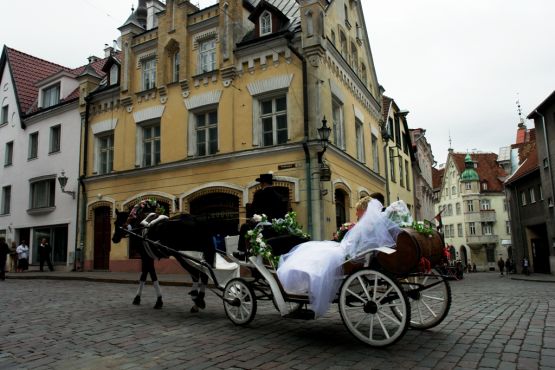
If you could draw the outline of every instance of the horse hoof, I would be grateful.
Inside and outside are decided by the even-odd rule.
[[[132,304],[135,305],[140,305],[140,300],[141,302],[140,296],[136,296],[133,301]]]
[[[163,305],[163,302],[161,297],[158,297],[157,301],[156,302],[156,303],[153,308],[156,309],[161,309]]]
[[[198,307],[196,305],[192,307],[191,306],[190,312],[193,313],[198,313],[199,311]]]
[[[205,293],[203,292],[199,292],[197,297],[193,299],[194,302],[196,306],[201,309],[205,309],[206,305],[204,299]]]

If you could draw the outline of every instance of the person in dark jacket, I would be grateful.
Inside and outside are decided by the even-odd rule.
[[[7,257],[10,252],[10,248],[6,242],[4,237],[0,237],[0,281],[1,281],[5,280],[5,276],[6,268]]]
[[[254,195],[252,204],[247,206],[247,217],[251,217],[255,214],[259,215],[263,214],[267,216],[268,221],[284,217],[287,212],[286,205],[282,197],[273,186],[273,176],[270,172],[266,174],[262,174],[255,180],[261,183],[261,189],[257,191]],[[237,258],[243,258],[246,251],[246,245],[245,234],[256,226],[256,223],[249,219],[246,223],[241,226],[239,233],[238,249],[239,253],[235,254]]]
[[[43,271],[44,263],[46,262],[50,271],[54,271],[54,269],[51,260],[51,254],[52,250],[46,238],[43,238],[40,243],[39,248],[38,246],[39,258],[40,269],[41,273]]]

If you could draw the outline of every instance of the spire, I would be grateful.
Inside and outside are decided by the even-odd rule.
[[[522,116],[522,110],[519,99],[518,92],[517,94],[517,102],[516,100],[518,114],[519,116],[519,120],[518,127],[521,128],[526,128],[525,123],[524,125],[524,120]]]

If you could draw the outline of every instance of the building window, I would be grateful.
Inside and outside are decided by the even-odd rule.
[[[32,182],[30,185],[30,208],[33,209],[41,208],[54,207],[55,205],[55,178],[50,179]]]
[[[540,200],[544,200],[543,195],[542,185],[540,185],[542,184],[538,185],[538,189],[539,197]]]
[[[143,91],[145,90],[149,90],[154,88],[156,83],[156,58],[152,58],[142,62],[142,87]]]
[[[356,132],[357,157],[359,161],[365,163],[364,139],[363,124],[359,120],[355,120]]]
[[[278,97],[262,100],[260,102],[262,137],[263,146],[268,146],[286,143],[288,138],[287,119],[287,100],[285,95],[283,95]]]
[[[410,191],[411,189],[410,182],[410,178],[409,163],[406,159],[405,161],[405,169],[406,185],[406,189]]]
[[[348,58],[347,45],[347,41],[345,36],[343,32],[340,31],[340,50],[341,54],[346,61]]]
[[[98,165],[97,172],[100,174],[104,174],[111,173],[113,169],[113,163],[114,141],[114,136],[112,132],[108,134],[100,135],[97,137],[98,155],[97,159],[98,161]]]
[[[506,221],[505,223],[506,227],[506,234],[510,235],[511,233],[511,228],[510,221]]]
[[[265,11],[261,14],[260,19],[260,31],[259,29],[260,36],[263,36],[271,33],[272,31],[272,17],[270,12],[266,11]]]
[[[470,212],[474,212],[473,200],[472,202],[472,200],[468,200],[466,201],[467,205],[467,211]]]
[[[483,199],[481,200],[480,201],[480,210],[490,210],[491,208],[491,203],[489,199]]]
[[[29,159],[33,159],[37,158],[38,154],[38,132],[34,132],[29,135],[28,160]]]
[[[529,191],[530,202],[531,204],[536,202],[535,195],[535,193],[534,188],[530,188]]]
[[[60,99],[60,86],[61,85],[57,84],[43,89],[42,96],[42,108],[45,108],[53,106],[59,103]]]
[[[456,214],[459,215],[461,214],[461,205],[460,203],[456,203]]]
[[[111,85],[112,86],[117,84],[118,83],[118,79],[119,71],[118,65],[114,64],[110,69],[109,80],[109,85]]]
[[[50,128],[50,146],[49,153],[55,153],[60,151],[61,145],[61,125],[57,125]]]
[[[476,229],[475,224],[474,222],[470,222],[468,223],[469,231],[469,235],[476,235]]]
[[[172,69],[172,82],[178,82],[179,80],[180,60],[180,55],[179,51],[178,51],[173,54]]]
[[[4,166],[8,166],[12,165],[13,161],[13,150],[14,144],[13,146],[13,141],[6,143],[5,151]]]
[[[395,161],[393,148],[390,147],[389,150],[389,161],[390,175],[390,179],[392,182],[396,182],[395,171]]]
[[[470,182],[466,182],[465,184],[465,188],[466,190],[470,190],[472,189],[471,184]]]
[[[490,246],[489,245],[486,249],[486,254],[487,262],[489,263],[493,263],[496,261],[495,258],[495,249]]]
[[[351,65],[353,70],[357,75],[359,74],[358,65],[358,51],[356,47],[357,46],[352,43],[351,44]]]
[[[335,145],[342,149],[345,149],[345,134],[344,119],[343,104],[336,99],[332,99],[332,104],[333,126],[333,141]]]
[[[374,172],[379,173],[379,153],[378,140],[376,136],[372,134],[371,136],[372,152],[373,168]]]
[[[401,187],[404,187],[404,174],[403,161],[401,157],[398,158],[399,170],[399,182]]]
[[[10,214],[11,200],[11,186],[4,186],[2,189],[2,197],[1,210],[1,214],[4,215]]]
[[[208,72],[212,71],[216,69],[216,39],[211,39],[201,42],[199,46],[199,68],[198,72],[199,74]]]
[[[452,195],[456,195],[456,192],[457,194],[456,186],[452,186],[451,191]]]
[[[6,105],[2,107],[0,124],[4,124],[8,123],[9,117],[9,105]]]
[[[142,131],[142,139],[143,157],[142,166],[146,167],[158,165],[160,162],[160,125],[158,122],[157,124],[144,126],[141,127]]]
[[[335,33],[332,29],[331,34],[331,41],[334,46],[336,46],[336,38]]]
[[[463,226],[460,222],[458,225],[457,223],[457,236],[459,237],[463,237]]]
[[[486,182],[483,182],[482,185],[482,190],[484,191],[488,190],[488,186]]]
[[[520,192],[521,204],[523,206],[527,205],[526,197],[526,193],[524,192]]]
[[[367,81],[367,74],[366,67],[365,65],[361,63],[361,72],[360,70],[361,79],[364,85],[367,86],[368,82]]]
[[[197,155],[202,156],[214,154],[217,152],[218,146],[217,111],[216,110],[203,113],[195,114],[196,124],[196,133]]]
[[[395,141],[394,122],[392,118],[390,117],[388,120],[387,131],[389,139]]]
[[[485,222],[483,223],[482,224],[482,234],[485,235],[493,235],[493,223],[489,222]]]
[[[451,216],[453,215],[453,211],[452,204],[448,204],[447,207],[446,216]]]

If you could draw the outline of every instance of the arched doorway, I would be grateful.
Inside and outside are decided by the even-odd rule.
[[[466,248],[464,245],[460,247],[460,258],[464,266],[467,266],[468,264],[468,258]]]
[[[347,215],[347,208],[346,201],[347,197],[345,192],[340,189],[336,189],[334,195],[335,200],[336,220],[336,228],[339,229],[341,225],[347,222],[346,213]]]
[[[93,269],[98,270],[109,270],[109,261],[111,246],[111,227],[110,223],[111,217],[111,208],[107,206],[102,206],[94,209],[94,224]]]
[[[215,192],[202,195],[190,201],[189,208],[190,214],[198,216],[202,216],[211,224],[211,228],[214,232],[214,236],[218,234],[222,236],[231,235],[237,235],[239,226],[239,198],[232,194]]]

